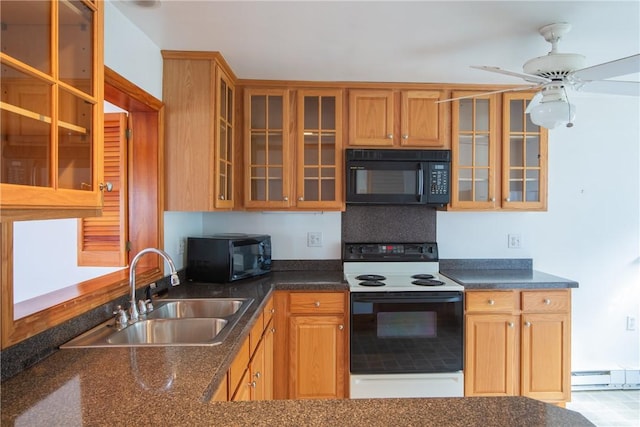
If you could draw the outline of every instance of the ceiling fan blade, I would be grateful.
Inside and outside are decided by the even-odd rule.
[[[550,82],[551,80],[546,78],[524,73],[520,73],[502,69],[498,67],[492,66],[471,66],[471,68],[507,75],[521,78],[528,82],[545,84]]]
[[[530,101],[526,108],[525,113],[525,114],[529,114],[531,110],[534,106],[538,105],[542,99],[543,95],[542,92],[537,92],[534,96]]]
[[[582,85],[579,85],[575,88],[580,91],[611,94],[635,96],[640,96],[640,82],[630,81],[602,80],[590,81],[586,82]]]
[[[540,85],[534,85],[532,86],[525,86],[503,89],[494,91],[477,93],[475,94],[452,98],[441,100],[435,101],[436,104],[440,103],[449,102],[465,99],[475,98],[487,95],[502,93],[509,92],[521,91],[533,89],[540,87]]]
[[[587,81],[602,80],[613,77],[636,73],[640,72],[640,54],[636,54],[631,56],[600,64],[574,71],[571,75],[581,81]]]

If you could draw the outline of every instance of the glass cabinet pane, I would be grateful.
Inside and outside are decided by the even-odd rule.
[[[60,89],[59,94],[58,147],[58,184],[60,188],[93,191],[92,178],[93,165],[92,158],[92,137],[94,133],[92,127],[93,104],[67,91]]]
[[[305,96],[304,99],[304,129],[319,129],[319,97],[315,96]]]
[[[266,117],[267,113],[266,102],[267,97],[263,95],[255,95],[250,98],[251,115],[250,128],[253,129],[266,129]]]
[[[509,116],[510,114],[510,132],[524,132],[524,127],[523,118],[525,109],[523,100],[518,99],[516,100],[511,100],[509,105],[510,109]]]
[[[474,117],[473,108],[473,99],[463,99],[459,101],[459,130],[464,132],[473,131],[473,121]]]
[[[489,131],[489,100],[485,99],[476,99],[475,102],[476,109],[475,118],[475,127],[476,131],[481,131],[485,132]]]
[[[489,166],[490,155],[489,146],[489,135],[477,135],[475,139],[475,145],[476,149],[475,152],[475,165],[484,167]]]
[[[532,136],[526,139],[526,156],[525,163],[527,167],[538,167],[540,164],[540,141],[538,136]]]
[[[322,111],[321,119],[322,125],[322,129],[329,130],[336,130],[336,117],[335,104],[336,102],[335,97],[325,96],[322,99]]]
[[[58,1],[59,9],[59,72],[60,80],[88,94],[93,94],[93,32],[94,12],[82,2],[77,0]]]
[[[16,1],[1,0],[0,5],[0,14],[2,21],[1,43],[0,44],[2,52],[48,75],[52,75],[51,64],[51,7],[52,1],[28,1],[28,13],[26,13],[24,0]]]

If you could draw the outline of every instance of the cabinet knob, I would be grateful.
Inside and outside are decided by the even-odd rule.
[[[259,371],[255,373],[254,376],[255,378],[259,379],[261,377],[261,373]]]
[[[287,196],[284,196],[283,199],[284,201],[288,201],[289,200]]]
[[[304,201],[304,197],[300,197],[299,196],[298,201]]]
[[[505,198],[506,203],[507,202],[510,202],[512,200],[509,198]]]
[[[403,140],[407,140],[409,136],[407,134],[403,134],[402,137]]]
[[[271,332],[274,333],[276,332],[276,329],[275,328],[271,328]]]
[[[249,383],[249,386],[253,388],[256,388],[257,384],[256,381],[251,381],[253,382]]]
[[[314,304],[315,307],[320,307],[320,302],[318,301],[317,300]]]
[[[220,196],[219,194],[219,200],[225,200],[225,196],[221,194]]]
[[[387,135],[387,139],[393,139],[393,133],[392,135],[391,133]]]
[[[525,328],[526,327],[530,327],[531,325],[531,323],[527,321],[524,323]]]
[[[495,202],[497,200],[495,198],[491,198],[490,200],[491,202]]]
[[[111,182],[107,182],[105,183],[100,183],[99,187],[100,191],[102,191],[106,190],[107,192],[111,192],[113,189],[113,185]]]
[[[551,302],[551,300],[547,298],[546,297],[543,301],[545,305],[549,305]]]
[[[343,330],[344,329],[344,325],[340,324],[338,327],[339,330]]]
[[[513,322],[508,322],[507,324],[509,328],[513,328],[515,326]]]
[[[275,313],[275,308],[271,308],[270,313],[273,314]]]
[[[491,299],[490,299],[486,302],[490,305],[494,305],[495,303],[495,301]]]

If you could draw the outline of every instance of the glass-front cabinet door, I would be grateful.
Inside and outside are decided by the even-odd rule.
[[[263,89],[247,88],[244,93],[245,153],[245,208],[286,208],[291,206],[290,182],[291,168],[291,163],[289,141],[289,93],[287,89]]]
[[[527,106],[533,95],[529,93],[511,93],[503,95],[503,104],[502,171],[503,178],[502,189],[502,206],[507,209],[546,210],[547,204],[547,130],[532,123],[529,116],[525,111]]]
[[[234,204],[233,192],[234,154],[233,146],[234,136],[234,93],[235,89],[231,79],[220,67],[216,67],[216,96],[217,136],[215,145],[217,155],[213,157],[217,164],[215,179],[215,196],[214,206],[219,209],[224,208],[233,208]]]
[[[496,207],[497,146],[496,95],[480,95],[475,97],[461,99],[452,103],[452,143],[453,173],[451,207],[461,209],[492,209]],[[452,93],[452,98],[476,95],[472,92],[460,91]]]
[[[102,133],[103,66],[101,49],[103,36],[102,13],[103,2],[70,1],[1,1],[0,6],[2,21],[2,39],[0,55],[1,70],[1,141],[2,149],[0,183],[2,216],[15,216],[17,212],[26,217],[48,217],[65,216],[60,211],[76,209],[94,211],[102,207],[99,184],[102,174]],[[73,216],[79,216],[80,211],[75,211]]]
[[[343,171],[342,148],[343,131],[342,126],[343,97],[342,90],[324,89],[317,90],[299,90],[297,100],[297,120],[298,128],[296,144],[297,151],[296,172],[296,206],[300,208],[319,209],[340,209],[343,205],[343,195],[342,183]]]

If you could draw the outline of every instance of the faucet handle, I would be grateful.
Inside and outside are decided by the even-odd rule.
[[[128,317],[126,312],[122,307],[121,305],[118,305],[113,313],[115,316],[115,325],[117,328],[121,328],[127,326],[128,322]]]
[[[142,315],[147,313],[146,301],[145,301],[141,299],[141,300],[138,301],[138,312],[141,316]]]

